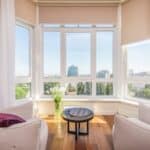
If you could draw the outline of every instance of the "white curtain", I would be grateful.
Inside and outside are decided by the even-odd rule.
[[[14,85],[15,81],[15,1],[13,0],[0,0],[0,109],[12,105],[15,101],[15,89]]]

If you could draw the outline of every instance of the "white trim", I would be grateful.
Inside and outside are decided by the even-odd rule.
[[[36,25],[22,18],[18,17],[16,17],[16,21],[19,22],[20,22],[25,25],[33,27]]]
[[[0,68],[1,72],[0,77],[0,107],[8,107],[14,103],[15,97],[14,91],[15,91],[14,87],[15,77],[14,73],[15,65],[14,54],[15,56],[15,1],[13,0],[0,0],[0,43],[1,41],[0,48],[0,52],[1,50],[0,57]]]

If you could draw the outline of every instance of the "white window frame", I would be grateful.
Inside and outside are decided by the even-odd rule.
[[[132,44],[126,45],[123,46],[124,56],[123,60],[124,59],[125,60],[124,69],[124,78],[125,76],[124,81],[124,88],[125,86],[124,91],[124,98],[132,101],[143,102],[147,102],[148,100],[143,98],[133,97],[131,97],[128,93],[128,84],[133,83],[133,84],[135,83],[150,84],[150,77],[136,77],[138,76],[134,77],[129,77],[128,74],[128,53],[127,55],[128,51],[128,47],[133,46],[140,45],[140,44],[149,42],[150,44],[150,40],[146,40],[144,41]]]
[[[27,24],[22,21],[18,20],[16,20],[16,26],[19,26],[24,28],[28,30],[29,32],[29,75],[27,76],[15,76],[15,88],[17,84],[30,83],[31,85],[31,90],[30,92],[31,96],[26,98],[20,99],[22,101],[31,100],[32,95],[33,93],[32,94],[33,89],[32,78],[32,58],[33,54],[32,56],[33,50],[33,28],[32,26]]]
[[[42,52],[41,60],[42,64],[41,75],[41,88],[39,89],[43,90],[39,93],[44,93],[44,82],[59,82],[63,87],[64,83],[69,83],[69,82],[73,83],[77,83],[81,81],[83,82],[85,81],[86,82],[91,81],[92,83],[92,95],[89,96],[81,95],[70,96],[68,95],[65,96],[65,99],[87,99],[85,98],[92,99],[98,99],[102,98],[107,99],[112,98],[116,98],[116,81],[115,76],[116,78],[115,71],[116,65],[117,61],[116,61],[117,45],[117,29],[115,26],[105,27],[98,27],[94,26],[87,28],[65,28],[62,24],[61,27],[53,27],[44,26],[42,23],[41,28],[41,54]],[[80,76],[76,77],[67,77],[66,72],[66,55],[65,34],[70,32],[71,33],[90,33],[91,35],[91,63],[90,65],[91,69],[91,73],[89,77]],[[113,43],[112,62],[112,68],[113,78],[112,80],[106,79],[100,79],[96,77],[96,32],[106,32],[104,31],[109,32],[109,31],[113,32]],[[43,52],[44,54],[43,36],[44,32],[60,32],[61,36],[61,51],[60,56],[61,54],[61,61],[60,59],[61,64],[60,69],[61,74],[60,78],[54,78],[50,76],[44,78],[44,72],[43,67],[44,69]],[[96,95],[96,82],[107,83],[112,83],[113,85],[113,95]],[[40,97],[43,98],[51,98],[49,97],[51,96],[42,94]]]

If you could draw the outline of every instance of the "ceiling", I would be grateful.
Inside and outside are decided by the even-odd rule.
[[[107,5],[117,5],[125,2],[129,0],[33,0],[34,2],[40,5],[44,5],[48,6],[46,5],[50,6],[48,5],[53,6],[92,6]]]

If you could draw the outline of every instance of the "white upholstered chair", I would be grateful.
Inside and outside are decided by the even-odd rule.
[[[123,116],[119,115],[116,115],[115,119],[115,123],[113,129],[113,138],[114,150],[150,150],[150,105],[143,104],[139,104],[139,114],[138,118],[127,118]]]
[[[16,106],[2,110],[0,110],[1,113],[9,113],[16,114],[20,116],[26,120],[26,122],[24,123],[17,124],[6,128],[0,128],[0,150],[46,150],[47,141],[48,135],[48,129],[47,124],[43,121],[33,116],[33,104],[32,102],[29,102]]]

